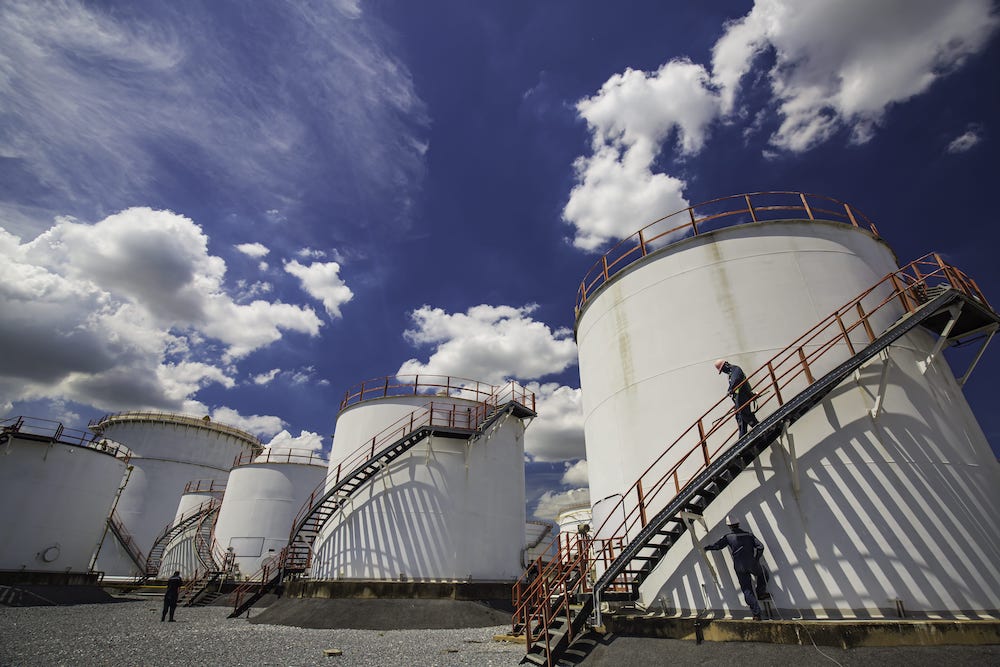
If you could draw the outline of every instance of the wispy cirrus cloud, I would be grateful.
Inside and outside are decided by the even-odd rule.
[[[326,203],[382,201],[391,215],[373,217],[406,219],[412,188],[419,188],[424,169],[421,137],[428,120],[405,65],[394,56],[376,19],[364,15],[358,3],[297,2],[293,11],[280,0],[247,4],[223,1],[189,6],[147,3],[122,13],[76,0],[53,3],[12,0],[0,4],[0,153],[4,158],[0,179],[19,186],[0,190],[0,206],[25,214],[26,204],[55,212],[94,215],[142,201],[154,180],[161,196],[181,193],[201,181],[213,183],[203,196],[247,202],[247,210],[268,210],[285,220],[304,200],[319,197]],[[244,34],[266,24],[271,38],[248,42]],[[335,151],[342,160],[315,160],[315,152]],[[185,164],[186,178],[172,169],[178,162]]]

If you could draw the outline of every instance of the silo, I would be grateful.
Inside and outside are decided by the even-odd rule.
[[[368,466],[371,472],[319,532],[311,574],[314,579],[396,582],[512,582],[520,575],[525,532],[523,453],[524,419],[534,415],[533,396],[512,383],[499,387],[470,380],[433,376],[387,378],[367,383],[346,396],[338,416],[327,484],[329,489],[377,452],[426,427],[426,435],[415,439],[406,451],[388,463]]]
[[[225,479],[203,479],[190,481],[186,484],[171,526],[186,523],[185,527],[177,532],[165,546],[159,565],[158,578],[165,579],[178,570],[185,581],[209,570],[217,569],[222,560],[213,553],[212,535],[226,487]],[[186,518],[196,516],[194,520],[186,522]]]
[[[127,450],[89,433],[67,429],[57,422],[25,417],[16,417],[0,421],[0,502],[6,509],[0,516],[0,570],[22,578],[28,573],[38,574],[35,583],[55,583],[58,575],[64,578],[88,574],[93,556],[105,530],[106,521],[127,466]],[[0,581],[8,583],[5,576],[0,576]]]
[[[239,429],[207,419],[176,414],[148,412],[123,412],[105,416],[91,423],[90,430],[127,445],[133,452],[132,464],[134,468],[119,501],[116,513],[125,529],[131,534],[141,556],[148,556],[158,536],[171,524],[186,484],[193,479],[225,480],[235,458],[241,454],[259,452],[261,447],[257,438]],[[139,571],[118,540],[113,545],[105,541],[98,563],[100,568],[111,575],[134,575]]]
[[[682,613],[703,609],[740,614],[746,611],[725,556],[704,557],[699,546],[726,533],[724,517],[733,512],[768,545],[776,606],[815,616],[880,617],[905,611],[920,614],[993,613],[1000,608],[1000,527],[994,510],[1000,500],[1000,468],[947,363],[940,354],[936,332],[915,327],[839,384],[733,481],[690,525],[694,528],[670,550],[639,590],[642,604],[660,598]],[[660,220],[610,251],[581,284],[576,330],[595,528],[630,509],[622,494],[644,494],[634,484],[654,461],[664,470],[705,465],[681,435],[710,430],[732,404],[724,401],[717,412],[707,411],[725,395],[726,378],[717,374],[712,361],[723,357],[751,374],[830,314],[873,287],[872,302],[891,290],[884,278],[898,269],[893,251],[854,208],[829,199],[796,193],[758,193],[709,202]],[[827,349],[812,371],[818,377],[850,359],[860,349],[844,339]],[[891,301],[867,322],[876,337],[902,317],[905,308]],[[672,490],[642,509],[653,515],[671,500]],[[757,415],[763,420],[774,408],[770,404]],[[799,353],[806,357],[816,351],[806,344]]]
[[[308,496],[323,480],[327,472],[328,458],[313,450],[297,449],[266,448],[261,454],[240,456],[234,464],[215,528],[216,549],[223,552],[231,548],[238,568],[238,576],[246,577],[255,574],[268,557],[278,555],[288,542],[289,530],[295,516]]]

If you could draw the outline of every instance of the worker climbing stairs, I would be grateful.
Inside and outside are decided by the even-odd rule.
[[[757,427],[740,437],[732,407],[722,419],[711,420],[730,400],[724,396],[669,445],[627,491],[602,524],[572,549],[555,548],[548,559],[540,558],[515,587],[514,628],[525,632],[527,643],[525,662],[552,667],[585,631],[588,622],[600,626],[601,602],[639,599],[639,588],[703,511],[767,448],[787,438],[789,428],[826,398],[834,388],[912,330],[921,327],[939,337],[930,357],[940,354],[945,345],[985,332],[996,332],[1000,319],[972,280],[934,255],[928,255],[893,273],[840,308],[750,374],[747,379],[757,394],[758,410],[765,415]],[[889,327],[877,333],[875,322],[884,321],[888,313],[900,314]]]

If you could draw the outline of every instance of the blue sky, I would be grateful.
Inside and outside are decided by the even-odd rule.
[[[340,397],[360,381],[398,373],[434,373],[497,382],[513,377],[538,391],[540,417],[528,428],[528,508],[542,516],[583,494],[586,476],[572,315],[576,288],[589,266],[618,238],[689,204],[741,192],[796,189],[846,200],[872,218],[903,264],[933,250],[973,276],[995,304],[1000,301],[994,192],[1000,111],[998,9],[986,0],[888,0],[848,2],[528,1],[100,2],[9,0],[0,5],[0,249],[5,259],[0,291],[0,414],[53,418],[77,428],[105,412],[146,408],[211,415],[281,445],[329,448]],[[1000,353],[990,348],[965,391],[995,451],[1000,449],[1000,420],[992,381],[1000,371]]]

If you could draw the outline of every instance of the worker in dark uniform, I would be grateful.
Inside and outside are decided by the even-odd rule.
[[[183,583],[179,571],[175,571],[171,577],[167,580],[167,586],[163,604],[163,608],[161,616],[161,622],[166,620],[169,612],[169,622],[174,622],[174,615],[178,602],[180,589]]]
[[[752,611],[754,620],[761,620],[761,610],[758,600],[771,598],[767,590],[768,576],[761,564],[760,559],[764,551],[762,543],[752,534],[740,528],[739,520],[732,516],[727,518],[727,524],[731,531],[713,544],[705,547],[705,551],[719,550],[728,547],[733,559],[733,567],[743,593],[745,601]]]
[[[727,373],[729,380],[727,392],[731,397],[735,405],[737,422],[739,429],[739,437],[744,436],[748,430],[757,426],[759,422],[752,411],[751,404],[754,397],[753,391],[742,369],[738,366],[734,365],[723,359],[718,359],[714,364],[719,373]]]

